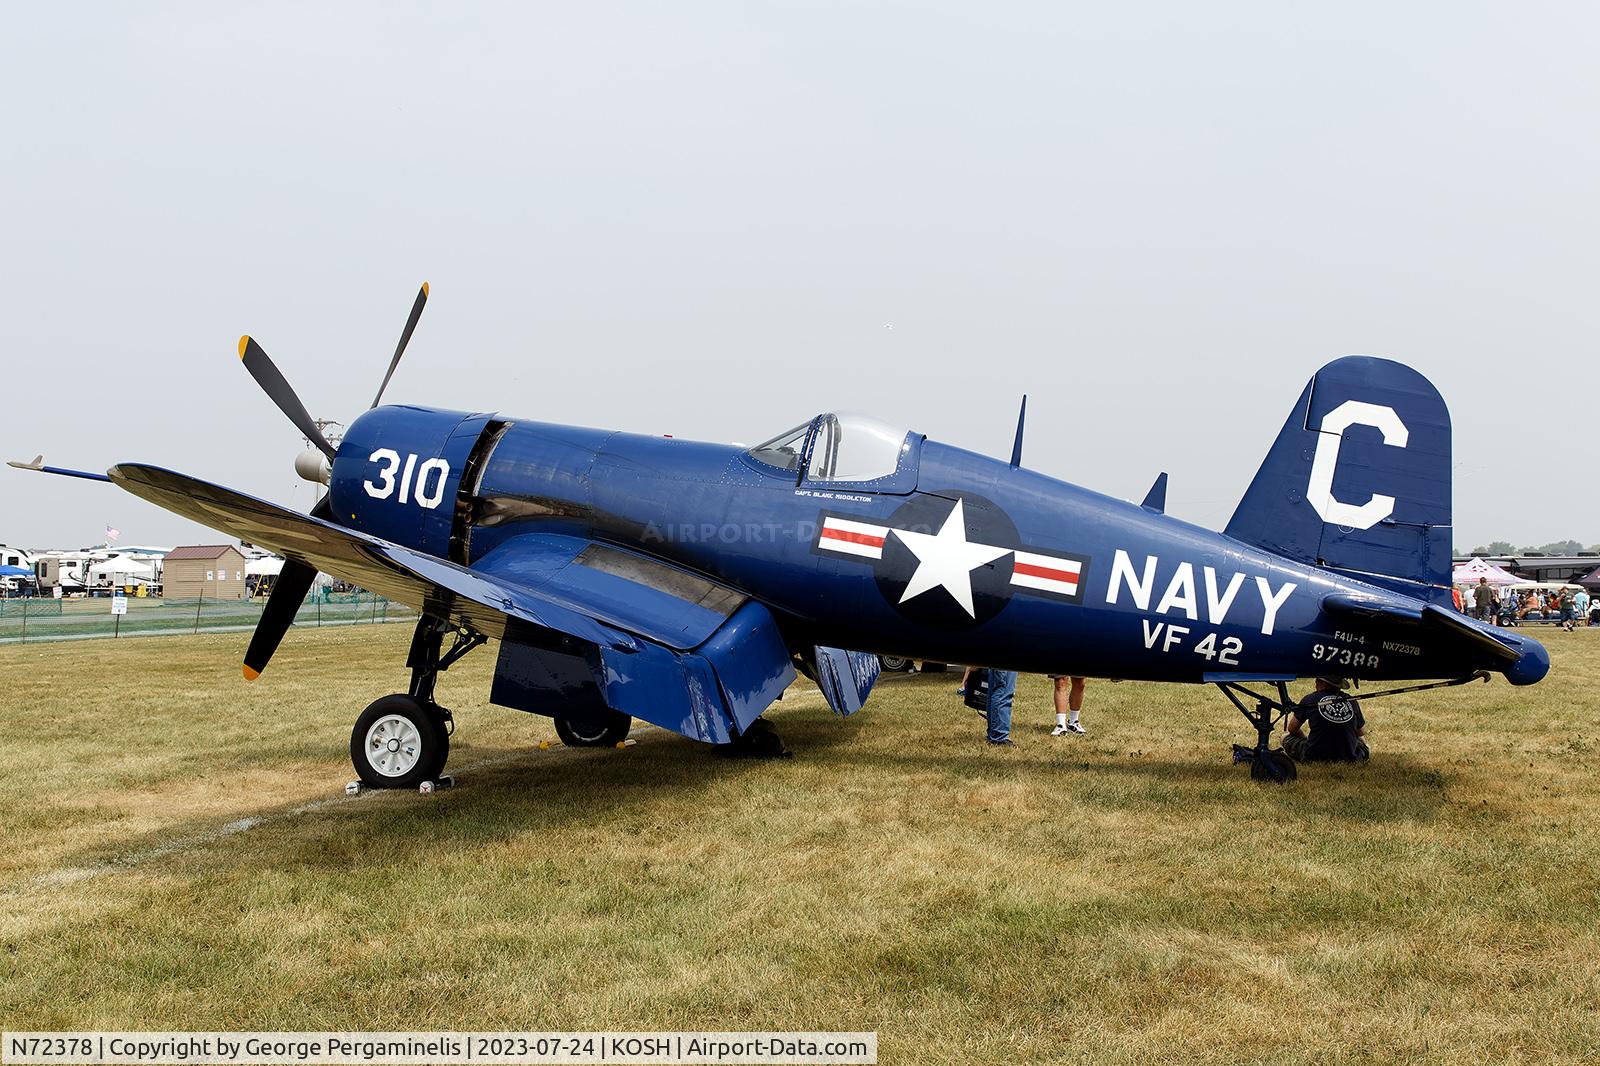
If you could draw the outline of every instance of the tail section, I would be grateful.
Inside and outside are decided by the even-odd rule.
[[[1403,364],[1371,357],[1346,357],[1327,364],[1310,380],[1224,532],[1233,538],[1303,562],[1334,569],[1431,601],[1448,601],[1452,546],[1451,435],[1449,414],[1441,395],[1426,378]]]

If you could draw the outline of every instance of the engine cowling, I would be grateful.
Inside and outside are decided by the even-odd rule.
[[[471,508],[458,505],[480,446],[491,433],[493,415],[397,405],[368,410],[349,427],[334,459],[328,488],[334,517],[341,525],[437,556],[457,559]]]

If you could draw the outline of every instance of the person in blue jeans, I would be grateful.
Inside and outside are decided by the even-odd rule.
[[[1016,672],[991,669],[989,673],[989,686],[987,706],[987,738],[989,745],[1010,746],[1014,744],[1010,737],[1011,711],[1017,676]]]

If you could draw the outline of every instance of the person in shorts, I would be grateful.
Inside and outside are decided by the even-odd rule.
[[[1069,734],[1085,735],[1086,731],[1079,720],[1084,698],[1086,679],[1081,676],[1050,674],[1054,690],[1054,704],[1056,723],[1050,734],[1056,738]]]
[[[1344,679],[1323,677],[1316,679],[1314,690],[1299,701],[1286,720],[1282,750],[1297,762],[1354,762],[1368,760],[1370,753],[1364,738],[1365,723],[1358,701],[1347,693]]]

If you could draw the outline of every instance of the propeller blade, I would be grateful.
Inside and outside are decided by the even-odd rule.
[[[315,568],[293,560],[286,560],[274,585],[243,660],[243,675],[246,680],[255,680],[266,667],[294,619],[317,574]]]
[[[387,371],[371,405],[372,409],[377,407],[386,388],[407,346],[426,303],[429,293],[429,283],[424,282],[419,291]]]
[[[243,663],[243,677],[253,682],[263,672],[294,619],[317,574],[316,568],[291,559],[286,561],[274,585],[245,655]],[[326,495],[311,511],[312,516],[326,520],[332,515],[331,506]]]
[[[337,452],[319,429],[300,400],[276,366],[254,340],[247,335],[240,338],[239,353],[245,367],[267,395],[305,437],[322,450],[331,461]]]

